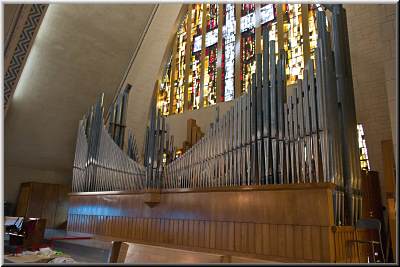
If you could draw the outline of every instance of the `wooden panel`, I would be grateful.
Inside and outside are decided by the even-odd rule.
[[[327,262],[335,260],[332,255],[336,254],[343,258],[343,248],[334,244],[344,243],[345,235],[335,235],[331,230],[331,209],[327,207],[329,203],[329,196],[332,192],[328,185],[324,186],[319,185],[315,187],[295,185],[296,190],[288,189],[289,187],[253,188],[244,187],[240,190],[191,191],[169,192],[161,193],[161,202],[155,206],[149,208],[144,202],[144,194],[139,192],[130,194],[92,194],[78,195],[74,194],[70,196],[69,223],[71,228],[83,232],[89,232],[148,243],[157,242],[178,247],[182,246],[189,247],[194,250],[202,248],[208,251],[218,250],[233,253],[245,254],[259,257],[278,258],[285,261],[294,262]],[[283,202],[281,208],[277,209],[273,203],[285,199],[290,199],[294,204],[301,194],[306,197],[311,195],[309,202],[303,209],[297,210]],[[313,219],[302,219],[308,215]],[[268,197],[271,201],[264,199]]]
[[[304,226],[302,230],[303,245],[304,257],[305,260],[312,260],[312,231],[311,226]]]
[[[266,255],[271,255],[270,242],[269,225],[270,224],[263,224],[262,227],[262,232],[263,254]]]
[[[348,242],[348,240],[355,240],[355,231],[353,227],[347,226],[341,227],[334,227],[333,231],[334,239],[335,253],[335,257],[334,262],[354,262],[359,263],[357,262],[366,263],[367,261],[367,256],[372,254],[368,246],[363,245],[359,245],[358,248],[360,255],[360,259],[358,259],[357,250],[357,246]],[[367,230],[357,230],[358,239],[369,240],[373,233]],[[351,244],[350,248],[349,244]]]
[[[278,255],[278,232],[277,225],[275,224],[271,224],[269,228],[270,232],[270,241],[271,255],[276,256]]]
[[[284,248],[286,249],[285,253],[286,257],[293,258],[294,258],[294,244],[295,246],[294,237],[294,226],[292,225],[285,225],[286,242],[285,243],[286,247]]]
[[[220,255],[216,254],[195,252],[186,250],[168,248],[164,247],[146,245],[134,243],[124,243],[128,245],[128,249],[123,260],[123,263],[190,263],[219,263],[224,262],[224,255]]]
[[[278,230],[278,255],[281,257],[285,257],[286,253],[286,232],[285,225],[279,225],[277,226]]]
[[[16,214],[18,216],[41,218],[46,219],[46,228],[61,228],[65,230],[66,226],[68,203],[68,197],[69,187],[64,185],[30,182],[27,183],[22,183],[20,189],[17,205]]]
[[[311,233],[312,251],[312,259],[319,262],[320,260],[321,262],[321,237],[320,228],[316,226],[312,226]]]
[[[31,185],[28,183],[22,183],[20,187],[20,190],[17,203],[15,216],[20,217],[25,217],[27,213],[29,202],[31,189]]]

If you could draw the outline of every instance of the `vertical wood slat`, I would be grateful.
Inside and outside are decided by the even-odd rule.
[[[312,226],[311,232],[312,234],[311,238],[312,242],[312,259],[319,262],[321,259],[321,235],[320,228],[317,226]]]
[[[262,244],[263,238],[262,225],[263,224],[257,223],[255,225],[255,233],[254,231],[255,237],[255,253],[258,254],[262,254],[263,250]]]
[[[285,225],[278,225],[278,255],[281,257],[285,257],[286,253],[286,232]]]
[[[302,227],[300,226],[295,226],[294,229],[294,239],[295,249],[295,258],[300,259],[304,259],[304,248],[302,243],[303,237]]]
[[[204,235],[205,237],[204,228],[204,221],[200,220],[202,221],[198,221],[198,237],[199,235],[198,247],[202,247],[201,248],[205,246],[204,243]]]
[[[270,255],[271,251],[270,250],[270,241],[269,228],[269,224],[263,224],[262,227],[262,239],[263,255]]]
[[[236,222],[234,224],[234,250],[236,251],[240,251],[241,249],[241,230],[240,223]]]
[[[312,260],[312,243],[311,245],[312,239],[312,230],[311,226],[304,226],[302,230],[303,230],[303,237],[302,235],[303,240],[304,258],[306,260]]]
[[[255,254],[255,224],[253,223],[247,223],[248,229],[248,249],[249,253]]]
[[[292,225],[285,225],[286,237],[286,245],[285,249],[286,249],[285,253],[286,257],[293,258],[294,258],[294,244],[295,246],[294,239],[294,226]]]
[[[69,214],[69,228],[80,232],[90,232],[95,234],[99,233],[108,236],[148,242],[157,242],[197,248],[207,248],[261,255],[282,257],[296,261],[301,260],[317,262],[329,262],[331,258],[327,241],[331,232],[330,227],[291,225],[266,224],[247,222],[207,221],[185,220],[175,220],[148,218],[135,218],[119,216],[98,216],[75,214]],[[342,228],[333,235],[334,247],[336,260],[342,262],[346,261],[346,241],[354,238],[354,231],[350,228]],[[357,257],[357,251],[355,246],[351,248],[353,262]],[[365,255],[362,246],[359,254]],[[366,233],[362,232],[359,238],[363,238]]]
[[[210,248],[210,223],[209,221],[205,221],[205,231],[204,229],[205,235],[205,248]]]
[[[278,236],[277,231],[278,233],[277,225],[275,224],[270,224],[269,230],[270,238],[270,244],[271,254],[269,255],[278,256]]]

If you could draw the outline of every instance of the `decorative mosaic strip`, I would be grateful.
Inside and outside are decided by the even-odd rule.
[[[5,73],[4,80],[4,109],[6,110],[10,99],[18,81],[20,74],[21,73],[31,46],[33,42],[35,34],[39,27],[41,20],[44,15],[48,5],[44,4],[33,4],[30,11],[20,36],[9,66]]]

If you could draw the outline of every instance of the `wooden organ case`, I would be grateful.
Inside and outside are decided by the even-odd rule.
[[[286,51],[275,51],[275,40],[269,41],[269,33],[265,30],[262,50],[255,58],[257,69],[252,75],[249,91],[234,99],[232,108],[214,121],[201,139],[178,158],[172,155],[173,148],[164,117],[157,108],[154,99],[146,132],[145,153],[143,162],[122,150],[114,141],[104,125],[101,98],[79,124],[74,166],[73,191],[70,195],[68,218],[68,230],[130,241],[194,250],[288,262],[346,262],[345,248],[347,239],[352,239],[355,233],[352,227],[362,214],[361,173],[358,151],[355,109],[345,11],[341,5],[327,5],[332,19],[332,29],[328,32],[325,11],[319,10],[317,14],[318,37],[315,58],[305,62],[303,78],[289,88],[286,84]],[[135,144],[132,134],[128,143]]]

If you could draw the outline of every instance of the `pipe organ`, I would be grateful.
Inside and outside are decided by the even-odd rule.
[[[255,55],[256,72],[252,74],[247,92],[234,99],[232,107],[224,114],[218,114],[203,137],[186,152],[176,158],[172,137],[169,133],[163,111],[157,108],[157,96],[153,100],[146,133],[143,164],[139,162],[138,151],[132,133],[128,141],[128,154],[110,136],[104,125],[102,101],[101,97],[79,124],[73,175],[73,189],[74,193],[94,191],[132,191],[155,190],[162,193],[177,190],[201,190],[206,193],[215,190],[245,190],[250,187],[273,188],[285,185],[293,188],[302,184],[317,188],[324,184],[332,185],[332,195],[333,225],[353,225],[362,212],[361,175],[357,141],[357,130],[354,103],[345,10],[339,5],[328,5],[333,18],[331,33],[327,28],[325,11],[318,10],[316,24],[318,36],[313,54],[304,65],[298,79],[291,84],[287,83],[287,68],[288,58],[285,49],[277,50],[276,39],[271,39],[270,31],[264,30],[261,52]]]

